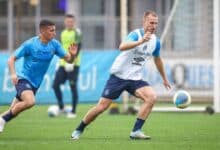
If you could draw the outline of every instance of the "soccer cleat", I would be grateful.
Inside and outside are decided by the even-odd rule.
[[[59,109],[59,114],[63,114],[66,113],[64,109]]]
[[[72,133],[71,138],[73,140],[78,140],[80,136],[82,133],[82,131],[76,130]]]
[[[74,113],[70,113],[72,112],[68,113],[67,114],[67,118],[76,118],[76,114]]]
[[[5,121],[1,116],[0,119],[0,133],[3,132],[4,127],[6,122]]]
[[[147,140],[151,138],[151,137],[144,134],[141,130],[138,130],[130,133],[130,138],[133,139],[142,139]]]

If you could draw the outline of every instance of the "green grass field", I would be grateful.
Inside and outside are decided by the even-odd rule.
[[[73,130],[80,121],[82,117],[91,106],[92,105],[79,105],[77,118],[73,119],[67,119],[64,115],[54,118],[49,118],[46,112],[48,106],[40,106],[38,105],[31,109],[23,113],[17,118],[8,124],[6,126],[4,132],[0,134],[0,150],[51,150],[60,149],[65,150],[69,149],[84,150],[82,149],[89,150],[119,150],[123,149],[126,150],[132,149],[163,150],[220,150],[220,114],[209,115],[202,113],[159,113],[153,112],[147,121],[143,129],[145,133],[149,134],[153,138],[150,140],[130,140],[129,135],[130,131],[133,126],[134,121],[136,117],[129,115],[110,115],[106,112],[90,125],[86,129],[80,140],[74,141],[70,140],[70,136]],[[0,112],[6,110],[6,106],[0,106]]]

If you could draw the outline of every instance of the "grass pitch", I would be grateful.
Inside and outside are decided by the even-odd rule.
[[[202,113],[159,113],[153,112],[146,122],[143,128],[144,132],[153,138],[150,140],[129,140],[129,133],[132,128],[136,117],[129,115],[109,115],[108,112],[104,113],[94,122],[86,128],[84,133],[80,139],[76,141],[70,140],[70,136],[73,130],[78,124],[83,116],[92,105],[86,105],[78,105],[78,111],[77,118],[73,119],[68,119],[63,115],[53,118],[49,118],[47,115],[47,110],[48,106],[40,106],[38,105],[31,109],[23,113],[14,120],[7,124],[4,132],[0,134],[0,150],[52,150],[61,149],[65,150],[69,149],[84,150],[128,150],[132,149],[163,150],[220,150],[220,114],[209,115]],[[0,106],[0,112],[2,112],[9,107],[4,106]]]

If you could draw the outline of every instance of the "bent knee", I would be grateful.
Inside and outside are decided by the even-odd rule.
[[[156,93],[151,93],[146,96],[145,97],[144,101],[147,103],[149,103],[153,105],[155,104],[157,97]]]
[[[34,106],[35,104],[35,100],[31,100],[26,102],[26,106],[29,108]]]
[[[156,102],[157,97],[156,93],[154,93],[152,94],[150,99],[154,102]]]

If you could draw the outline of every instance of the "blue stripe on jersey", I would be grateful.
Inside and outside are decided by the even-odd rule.
[[[160,55],[160,50],[161,46],[160,41],[157,37],[156,43],[156,47],[153,53],[154,58],[155,57],[159,57]]]
[[[142,28],[138,30],[140,31],[142,38],[144,35],[144,29]]]
[[[137,30],[130,32],[126,38],[125,41],[138,41],[138,33],[136,32]],[[138,30],[141,34],[143,38],[144,34],[144,29],[142,28]]]
[[[138,33],[136,32],[137,30],[130,32],[126,38],[125,41],[138,41]],[[160,50],[161,46],[160,41],[157,37],[156,42],[156,47],[153,53],[154,58],[155,57],[159,57],[160,55]],[[143,38],[144,34],[144,29],[142,28],[138,30],[141,34]]]
[[[63,49],[61,45],[57,40],[53,39],[46,44],[42,43],[39,38],[38,36],[37,36],[30,39],[25,42],[14,52],[14,56],[18,59],[22,57],[24,58],[23,63],[21,68],[15,69],[19,71],[17,73],[19,78],[23,78],[27,80],[37,89],[40,85],[46,72],[53,57],[55,55],[60,56],[58,57],[63,58],[66,54],[65,50]]]
[[[133,31],[134,32],[130,32],[126,38],[125,41],[138,41],[138,34],[137,33]]]

